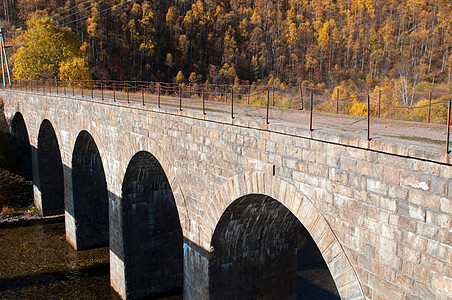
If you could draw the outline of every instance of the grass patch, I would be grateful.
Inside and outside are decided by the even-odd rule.
[[[387,135],[383,135],[383,136],[392,138],[401,139],[412,141],[415,141],[425,143],[440,145],[445,145],[446,143],[447,142],[428,138],[416,137],[405,136]]]

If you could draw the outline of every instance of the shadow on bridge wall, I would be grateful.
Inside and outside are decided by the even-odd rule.
[[[262,297],[309,299],[330,299],[339,298],[339,294],[326,264],[313,239],[297,218],[282,204],[267,195],[247,195],[235,200],[222,215],[216,227],[209,251],[184,238],[173,193],[164,170],[158,161],[151,153],[142,151],[135,154],[129,162],[122,185],[122,197],[108,191],[105,175],[99,150],[92,137],[87,131],[80,132],[76,140],[72,158],[73,169],[62,164],[60,150],[53,126],[47,119],[41,123],[38,138],[38,149],[31,147],[30,156],[23,145],[24,160],[35,167],[33,183],[41,195],[43,214],[61,213],[64,207],[66,214],[66,232],[74,235],[76,249],[99,246],[109,240],[110,252],[110,272],[112,286],[124,297],[133,299],[154,295],[180,293],[183,285],[199,285],[203,275],[208,277],[205,285],[209,297],[213,299],[225,298]],[[12,123],[18,138],[25,145],[28,135],[23,118],[15,116]],[[184,257],[195,251],[200,259],[196,260]],[[198,270],[205,273],[198,276],[192,274]],[[195,261],[205,266],[193,266]]]

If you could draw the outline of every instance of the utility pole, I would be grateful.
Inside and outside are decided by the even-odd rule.
[[[6,76],[7,74],[9,86],[10,84],[11,86],[11,78],[9,68],[6,51],[6,47],[4,41],[2,26],[0,26],[0,44],[1,60],[2,66],[3,84],[4,88],[6,85]],[[6,70],[6,75],[5,72],[5,68]]]

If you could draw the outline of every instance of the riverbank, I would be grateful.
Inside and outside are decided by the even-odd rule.
[[[60,215],[53,216],[47,217],[42,217],[39,213],[35,212],[19,212],[21,213],[0,214],[0,229],[7,228],[22,226],[29,226],[49,224],[60,223],[64,223],[64,214]]]
[[[6,222],[40,218],[33,205],[33,190],[31,181],[27,179],[23,170],[21,160],[19,156],[17,146],[14,135],[10,131],[9,125],[6,121],[3,111],[3,103],[0,98],[0,223]]]

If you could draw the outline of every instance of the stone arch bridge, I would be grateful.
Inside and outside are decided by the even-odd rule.
[[[134,299],[182,288],[185,299],[309,299],[313,297],[352,299],[446,299],[452,295],[452,253],[451,249],[452,175],[451,156],[434,150],[386,142],[368,143],[365,139],[332,132],[311,132],[303,127],[266,124],[246,118],[234,119],[216,112],[206,116],[198,112],[90,99],[11,90],[0,90],[6,117],[18,141],[24,164],[33,179],[35,202],[44,215],[65,213],[67,241],[77,250],[109,244],[111,285],[123,298]],[[318,277],[310,280],[310,271]]]

